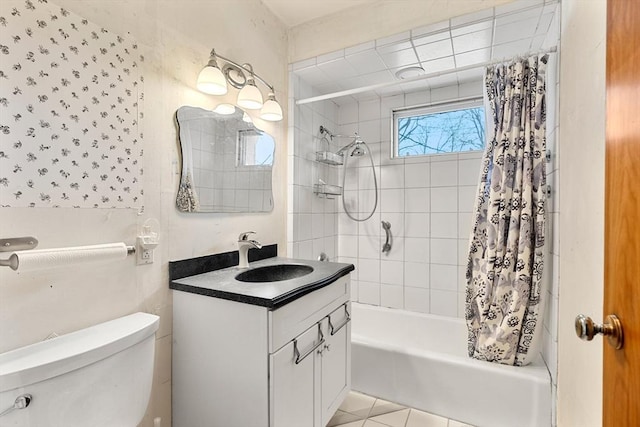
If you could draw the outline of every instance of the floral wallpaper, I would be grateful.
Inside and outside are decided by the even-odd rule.
[[[45,0],[3,1],[0,16],[0,207],[26,207],[141,208],[143,191],[141,185],[143,146],[139,122],[142,118],[143,78],[139,65],[144,60],[135,41],[128,37],[117,35]]]

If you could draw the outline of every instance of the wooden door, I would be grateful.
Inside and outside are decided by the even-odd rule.
[[[605,279],[604,316],[615,313],[622,322],[624,334],[623,349],[615,350],[604,340],[603,420],[604,427],[640,427],[640,0],[609,0],[607,8],[606,123],[605,209]]]

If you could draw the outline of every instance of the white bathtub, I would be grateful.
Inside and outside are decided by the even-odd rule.
[[[551,423],[551,384],[549,372],[540,356],[528,366],[520,367],[507,366],[470,359],[467,355],[467,332],[464,320],[352,303],[352,388],[360,392],[482,427],[549,427]]]

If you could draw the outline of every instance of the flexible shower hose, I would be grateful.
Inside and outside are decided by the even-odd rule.
[[[351,157],[349,152],[345,153],[344,167],[342,185],[342,198],[343,206],[344,210],[348,217],[354,221],[359,222],[363,222],[367,220],[372,217],[377,207],[378,199],[378,190],[377,181],[373,159],[371,152],[367,144],[363,141],[361,141],[360,144],[364,145],[368,154],[369,154],[370,162],[373,174],[374,185],[375,191],[375,200],[373,208],[370,214],[364,218],[357,218],[352,215],[348,210],[345,201],[345,186],[347,170],[348,158]],[[357,143],[352,150],[358,147]]]

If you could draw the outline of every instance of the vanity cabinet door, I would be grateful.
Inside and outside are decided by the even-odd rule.
[[[322,419],[322,426],[326,425],[340,405],[350,389],[351,371],[351,354],[350,350],[351,328],[349,313],[349,304],[345,303],[327,317],[324,321],[326,342],[318,358],[320,362],[321,376],[321,389],[320,400]]]
[[[314,427],[314,402],[316,362],[315,355],[317,351],[317,347],[322,338],[317,325],[315,325],[270,356],[270,369],[271,427]]]

